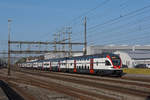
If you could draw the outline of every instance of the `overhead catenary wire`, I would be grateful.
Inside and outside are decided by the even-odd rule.
[[[59,29],[62,30],[65,28],[63,27],[70,26],[72,25],[70,24],[77,20],[81,20],[79,19],[81,18],[88,15],[88,14],[92,12],[98,8],[102,7],[103,6],[109,2],[111,0],[106,0],[102,2],[95,7],[90,9],[85,12],[84,12],[80,15],[76,17],[75,17],[71,20],[65,24]],[[58,29],[58,28],[57,27],[57,29]]]
[[[97,5],[96,7],[92,8],[78,16],[74,18],[66,24],[61,27],[61,30],[63,30],[65,26],[71,26],[71,22],[72,23],[77,20],[81,20],[79,19],[81,18],[88,15],[88,14],[92,12],[98,8],[102,7],[103,6],[109,2],[111,0],[104,0],[104,1]]]
[[[131,16],[129,16],[123,19],[127,19],[127,21],[130,21],[130,20],[135,18],[136,17],[141,15],[147,12],[149,12],[150,9],[146,10],[148,11],[144,11]],[[114,27],[114,24],[119,24],[117,23],[121,22],[123,21],[119,21],[122,20],[126,22],[125,20],[121,19],[119,20],[118,21],[111,23],[106,24],[110,26],[113,25]],[[87,31],[90,32],[90,33],[96,31],[97,29],[90,31],[92,30],[88,31],[90,30]],[[103,25],[103,26],[97,28],[102,29],[106,26]],[[129,22],[131,23],[133,22]]]
[[[117,41],[117,39],[114,41],[112,41],[108,40],[110,41],[105,41],[104,43],[104,40],[102,45],[115,44],[121,44],[128,43],[128,41],[133,40],[133,41],[129,43],[136,43],[136,41],[141,41],[142,43],[141,39],[143,39],[150,38],[150,35],[148,34],[138,37],[133,37],[129,38],[119,39]],[[90,44],[92,44],[96,45],[95,42],[90,42]],[[148,31],[144,33],[149,33],[150,31]],[[143,40],[144,42],[146,41],[144,40]]]
[[[109,29],[107,30],[109,31],[105,30],[100,32],[96,32],[96,33],[100,33],[95,36],[97,37],[93,36],[87,37],[89,41],[88,42],[89,44],[91,40],[94,40],[96,42],[97,40],[97,43],[99,39],[106,39],[111,36],[111,38],[118,37],[119,39],[119,35],[123,36],[127,36],[125,35],[132,33],[130,32],[134,32],[143,31],[145,29],[149,29],[149,26],[147,26],[144,24],[149,22],[148,18],[147,20],[143,21],[145,22],[140,22],[140,21],[136,24],[137,23],[129,24],[122,25],[122,28],[121,26],[117,27],[115,27],[115,30]],[[121,29],[116,29],[119,28]],[[142,26],[143,25],[145,26]]]
[[[67,25],[71,24],[72,22],[81,18],[88,15],[88,14],[92,12],[98,8],[102,7],[103,6],[109,2],[111,0],[106,0],[104,1],[96,6],[97,7],[92,8],[78,16],[72,19]],[[66,26],[66,25],[65,24],[65,26]]]
[[[139,19],[136,19],[135,21],[130,21],[128,23],[125,24],[122,24],[118,26],[112,25],[116,27],[111,28],[111,29],[108,29],[108,27],[104,30],[98,32],[95,30],[95,31],[88,31],[88,33],[91,33],[86,36],[91,38],[91,37],[94,37],[94,34],[98,34],[98,33],[100,34],[100,33],[103,33],[103,37],[105,35],[107,36],[107,35],[110,35],[110,34],[116,34],[113,31],[117,31],[121,29],[125,29],[126,27],[130,27],[131,25],[134,26],[140,23],[141,24],[142,22],[149,21],[150,16],[147,16]],[[75,40],[78,40],[75,38],[73,39],[75,41]],[[110,34],[106,34],[107,33],[109,32]],[[113,23],[113,24],[116,24],[116,23]],[[92,33],[92,32],[95,32],[95,33]],[[81,32],[82,33],[83,31]],[[105,34],[104,33],[105,33]],[[77,37],[78,38],[78,37]]]
[[[134,37],[143,36],[145,34],[149,34],[147,33],[149,32],[145,33],[146,30],[149,30],[150,31],[149,29],[150,25],[149,23],[147,26],[145,26],[139,30],[138,31],[138,27],[137,27],[134,29],[130,28],[132,29],[126,32],[127,33],[123,32],[123,31],[118,34],[111,36],[111,35],[108,37],[102,37],[100,38],[104,38],[103,43],[113,41],[117,41],[115,40],[119,41],[117,40],[123,40],[125,38]],[[89,40],[91,41],[89,43],[91,42],[94,43],[92,42],[96,43],[95,39],[94,41]],[[134,34],[135,33],[137,34]]]
[[[136,13],[145,9],[150,8],[150,5],[149,5],[147,6],[146,6],[142,8],[135,10],[123,15],[109,20],[103,23],[92,26],[87,29],[88,30],[90,30],[99,26],[101,26],[109,23],[112,22],[116,21],[122,18]]]
[[[111,35],[107,37],[105,36],[105,37],[100,37],[106,40],[103,40],[103,43],[107,42],[107,41],[115,41],[115,40],[120,40],[120,39],[122,40],[122,38],[134,37],[135,34],[132,33],[136,33],[136,38],[138,34],[140,36],[143,35],[144,33],[143,34],[139,34],[140,33],[144,32],[145,30],[149,30],[150,24],[149,24],[146,26],[140,29],[140,30],[138,30],[138,27],[135,27],[134,29],[133,28],[130,28],[130,30],[127,31],[126,33],[124,31],[119,32],[118,34],[115,34],[115,35]],[[96,43],[97,41],[95,41],[95,42],[93,41],[92,42]],[[89,43],[92,41],[90,40]],[[94,38],[94,40],[97,40]],[[121,37],[123,37],[121,38]],[[111,39],[110,38],[111,38]],[[110,39],[110,40],[109,39]]]
[[[124,14],[124,16],[122,16],[121,17],[120,16],[113,19],[109,20],[101,24],[97,24],[97,25],[95,25],[96,27],[94,27],[93,26],[87,29],[87,31],[89,33],[89,30],[93,30],[95,28],[99,26],[100,27],[101,26],[101,27],[105,25],[110,24],[112,23],[112,24],[118,23],[118,22],[115,22],[119,20],[129,17],[134,18],[134,16],[140,15],[144,13],[147,12],[147,11],[143,11],[143,10],[150,8],[150,5],[146,6],[142,8],[132,11],[126,14]],[[82,34],[83,31],[77,32],[79,33]],[[89,37],[89,34],[87,34],[87,37]],[[94,35],[94,34],[91,34],[91,35]],[[141,12],[142,10],[143,12]],[[75,41],[75,39],[73,39]],[[131,16],[131,15],[133,15]],[[129,20],[129,18],[128,19]],[[149,11],[149,10],[148,11]],[[120,22],[120,21],[119,22]],[[113,23],[112,22],[113,22]]]
[[[150,16],[148,16],[147,18],[149,18],[149,19],[147,19],[147,20],[145,19],[146,17],[145,17],[143,21],[137,20],[136,23],[132,23],[132,22],[130,22],[124,25],[121,25],[113,28],[115,28],[107,29],[108,30],[100,31],[100,32],[95,32],[100,34],[105,33],[105,34],[101,35],[101,37],[106,37],[117,33],[121,33],[123,30],[134,30],[134,28],[133,27],[135,27],[135,28],[138,27],[140,25],[144,24],[144,23],[148,23],[148,21],[150,20]],[[91,35],[90,38],[91,38]],[[138,26],[137,25],[138,25]],[[121,30],[122,30],[122,31]],[[115,32],[114,32],[115,31]],[[127,31],[128,32],[128,31]],[[106,34],[107,33],[107,34]],[[108,33],[109,33],[109,34]],[[93,37],[94,37],[94,36]]]
[[[130,43],[136,43],[137,41],[141,41],[142,43],[141,39],[144,39],[144,42],[146,38],[149,38],[150,40],[150,35],[148,34],[147,34],[139,37],[133,37],[129,39],[125,38],[121,40],[111,41],[106,42],[108,43],[104,43],[104,45],[110,44],[111,42],[111,44],[115,43],[119,44],[120,43],[126,42],[130,40],[134,40]],[[148,31],[144,33],[149,33],[150,31]]]
[[[99,25],[105,25],[105,24],[108,24],[117,20],[119,19],[125,18],[126,16],[130,16],[131,18],[134,18],[134,16],[136,16],[142,14],[148,11],[141,12],[142,11],[145,10],[145,9],[150,8],[150,5],[144,7],[133,11],[135,10],[124,15],[123,17],[121,17],[120,16],[112,20],[110,20],[102,24],[99,24]],[[87,29],[92,29],[95,28],[95,27],[91,27]],[[140,12],[140,13],[137,14],[137,12]],[[133,16],[130,16],[130,15],[133,15]],[[74,41],[76,40],[74,39]],[[88,37],[89,37],[89,34]],[[89,32],[89,30],[88,31]],[[135,14],[135,15],[134,15]],[[96,27],[97,27],[97,26]],[[93,35],[93,34],[92,35]]]

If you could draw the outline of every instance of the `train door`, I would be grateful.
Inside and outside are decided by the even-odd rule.
[[[94,61],[92,57],[90,60],[90,73],[93,74],[94,74],[94,68],[93,70]]]
[[[74,68],[73,72],[77,72],[76,63],[76,58],[74,61]]]

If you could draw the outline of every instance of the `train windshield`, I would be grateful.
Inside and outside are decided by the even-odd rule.
[[[111,59],[112,57],[112,61],[113,65],[118,66],[120,65],[121,61],[119,57],[120,56],[112,56]]]

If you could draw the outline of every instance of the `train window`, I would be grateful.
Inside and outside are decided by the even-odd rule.
[[[112,64],[107,60],[106,59],[105,64],[106,66],[110,66]]]

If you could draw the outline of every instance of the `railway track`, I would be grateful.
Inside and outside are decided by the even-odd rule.
[[[102,78],[104,79],[96,78],[90,78],[86,79],[87,77],[86,78],[82,76],[71,75],[59,73],[64,76],[57,75],[59,74],[54,72],[53,74],[47,73],[39,73],[33,72],[35,73],[31,72],[32,73],[28,72],[28,74],[32,74],[30,73],[37,75],[53,79],[57,79],[58,80],[70,82],[78,84],[81,84],[85,86],[88,86],[96,88],[97,90],[100,89],[109,90],[109,92],[112,91],[111,96],[112,94],[115,95],[120,96],[122,98],[126,97],[124,95],[123,97],[119,95],[116,94],[120,93],[118,94],[124,94],[122,95],[126,94],[131,95],[138,97],[150,98],[148,97],[150,94],[150,84],[140,83],[135,82],[131,81],[133,82],[128,82],[120,80],[121,81],[112,79],[111,80],[106,79]],[[103,93],[108,94],[106,93],[110,94],[109,93],[105,91],[105,93],[103,90]],[[114,90],[117,93],[114,93],[113,94]],[[111,81],[111,85],[110,83]],[[92,82],[93,81],[95,82]]]
[[[53,73],[65,75],[70,76],[79,76],[85,78],[89,78],[94,79],[92,78],[96,79],[100,79],[101,78],[111,80],[117,80],[121,81],[119,80],[124,81],[122,80],[126,81],[130,81],[141,82],[145,82],[150,83],[150,79],[148,78],[132,77],[125,76],[119,77],[113,77],[109,76],[103,77],[96,75],[83,74],[71,73],[72,74],[69,73],[65,74],[67,73],[59,72],[60,73],[56,72],[51,72]],[[37,72],[47,73],[51,73],[48,71],[49,72],[45,71],[47,72],[43,71],[39,71]]]
[[[124,77],[119,78],[117,77],[118,78],[114,77],[116,78],[112,77],[106,77],[94,76],[90,75],[76,74],[65,73],[59,72],[60,73],[56,72],[49,72],[41,71],[43,72],[39,71],[34,71],[34,72],[30,70],[28,70],[24,72],[29,72],[30,75],[30,73],[34,74],[32,73],[39,75],[39,74],[43,76],[48,77],[47,75],[50,75],[51,73],[57,75],[61,76],[60,75],[72,77],[72,78],[74,77],[76,78],[89,79],[96,81],[103,81],[107,82],[122,83],[127,85],[131,85],[142,86],[146,88],[150,88],[150,80],[148,79],[138,79],[140,78],[136,79],[138,78]]]
[[[56,72],[51,72],[52,73],[60,74],[70,76],[80,76],[81,77],[82,76],[84,78],[93,78],[91,79],[95,78],[100,79],[100,77],[103,78],[112,80],[116,80],[114,79],[121,81],[119,80],[124,81],[122,80],[126,81],[130,81],[141,82],[145,82],[150,83],[150,79],[149,78],[145,78],[144,76],[144,78],[136,77],[131,77],[127,76],[117,77],[118,78],[114,77],[103,77],[96,75],[82,74],[73,73],[69,73],[59,72],[60,73]],[[46,71],[36,70],[22,69],[24,70],[33,72],[46,73],[51,73],[49,72],[51,71]]]
[[[57,92],[66,94],[73,97],[78,98],[82,100],[101,100],[99,99],[106,100],[148,100],[150,99],[149,94],[150,96],[150,85],[148,82],[144,82],[132,80],[122,79],[109,78],[94,76],[83,75],[75,74],[62,73],[52,72],[47,72],[33,71],[26,70],[19,72],[17,71],[15,76],[19,76],[19,78],[17,79],[13,79],[10,81],[16,81],[19,83],[23,83],[36,86],[39,87],[55,91]]]
[[[11,83],[7,82],[9,81],[6,82],[6,78],[5,77],[5,81],[1,80],[0,81],[0,85],[6,95],[8,99],[9,100],[37,100],[35,99],[31,96],[29,96],[29,94],[24,91],[21,90],[23,89],[18,88],[15,84]]]
[[[116,99],[112,99],[114,98],[107,97],[103,95],[98,94],[87,91],[86,91],[79,89],[68,86],[67,86],[60,84],[59,84],[55,82],[48,81],[44,81],[39,79],[37,80],[36,78],[32,77],[30,77],[30,78],[23,75],[24,74],[19,74],[19,77],[21,78],[13,78],[9,79],[9,83],[15,82],[20,83],[31,85],[47,89],[51,91],[55,91],[57,92],[66,94],[73,97],[78,98],[82,100],[101,100],[103,98],[105,100],[118,100]],[[5,78],[6,80],[6,77],[2,77]]]

